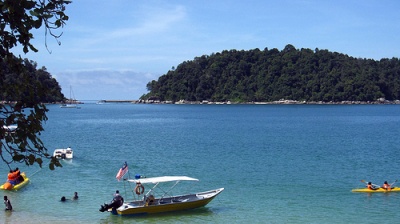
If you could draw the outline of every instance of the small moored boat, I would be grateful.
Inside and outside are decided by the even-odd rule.
[[[60,108],[72,108],[81,109],[81,107],[77,105],[78,101],[76,100],[72,90],[72,88],[70,85],[70,97],[67,101],[69,102],[67,103],[65,103],[60,106]]]
[[[59,159],[73,159],[73,152],[72,148],[69,147],[65,149],[55,149],[53,155],[55,157]]]
[[[214,199],[219,194],[224,190],[224,188],[220,188],[203,192],[173,196],[171,192],[180,181],[198,181],[198,179],[185,176],[163,176],[159,177],[131,179],[124,180],[135,184],[133,191],[140,199],[127,202],[122,202],[116,203],[114,199],[110,204],[101,205],[100,212],[109,211],[113,214],[123,216],[128,215],[139,215],[186,210],[202,207],[206,205]],[[163,183],[169,183],[173,185],[164,189]],[[145,189],[149,189],[146,194]]]

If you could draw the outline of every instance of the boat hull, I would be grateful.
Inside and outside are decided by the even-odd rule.
[[[383,193],[396,192],[400,192],[400,187],[395,187],[390,190],[386,190],[382,188],[376,189],[377,190],[372,190],[367,188],[353,189],[352,192],[365,193]]]
[[[139,201],[129,203],[125,203],[120,207],[116,211],[117,214],[122,216],[131,215],[129,216],[135,215],[154,214],[159,213],[179,211],[187,210],[202,207],[206,205],[210,202],[220,193],[225,189],[223,188],[218,189],[206,192],[200,193],[195,194],[198,199],[179,202],[172,202],[172,198],[168,198],[167,200],[171,199],[171,203],[167,203],[163,204],[159,201],[156,205],[145,205],[143,201],[141,206],[138,206]],[[112,213],[115,214],[115,212]]]
[[[77,108],[77,106],[75,105],[71,105],[67,104],[69,105],[61,105],[60,108]]]
[[[64,149],[55,149],[54,154],[53,152],[53,157],[55,157],[59,159],[73,159],[73,150],[71,148],[68,148]]]
[[[15,191],[19,190],[24,187],[29,183],[29,178],[27,177],[26,176],[24,172],[22,174],[21,172],[21,177],[22,175],[24,179],[25,180],[20,183],[13,186],[11,187],[13,188],[7,189],[6,184],[1,185],[0,188],[0,189],[5,190],[10,190]]]

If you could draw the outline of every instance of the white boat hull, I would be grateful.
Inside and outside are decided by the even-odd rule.
[[[54,154],[53,152],[53,157],[55,157],[59,159],[73,159],[73,150],[69,147],[65,149],[55,149]]]
[[[65,105],[61,105],[60,108],[77,108],[77,106],[75,105],[63,104]]]

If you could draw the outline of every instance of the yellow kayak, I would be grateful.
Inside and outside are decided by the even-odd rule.
[[[394,187],[390,190],[386,190],[382,188],[379,188],[375,190],[373,190],[366,188],[352,189],[352,192],[367,193],[383,193],[396,192],[400,192],[400,187]]]
[[[28,184],[29,180],[28,176],[27,178],[24,172],[22,172],[21,175],[24,179],[25,180],[15,185],[12,185],[8,182],[7,182],[4,184],[0,186],[0,189],[5,190],[11,190],[15,191],[19,190]]]

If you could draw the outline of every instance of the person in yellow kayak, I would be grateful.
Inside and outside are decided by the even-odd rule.
[[[389,184],[388,183],[386,180],[382,186],[382,188],[388,191],[392,190],[391,189],[391,185]]]
[[[377,188],[370,182],[367,183],[367,188],[371,190],[376,190],[379,188]]]

